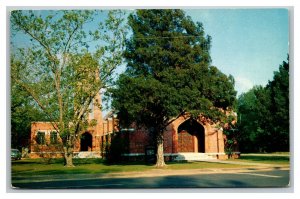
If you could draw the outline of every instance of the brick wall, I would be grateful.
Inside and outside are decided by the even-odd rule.
[[[167,129],[164,133],[164,153],[192,152],[217,153],[224,153],[224,141],[223,132],[215,127],[215,126],[207,123],[205,124],[201,124],[203,128],[198,129],[199,132],[192,132],[183,131],[178,133],[178,128],[181,124],[189,119],[188,117],[180,117],[167,127]],[[134,132],[129,133],[129,150],[131,154],[145,153],[145,148],[150,145],[156,146],[146,129],[139,129]]]
[[[177,132],[179,126],[190,118],[186,116],[182,116],[177,119],[167,127],[164,133],[164,153],[193,152],[198,152],[200,148],[199,145],[204,145],[204,149],[200,152],[211,153],[224,153],[224,139],[223,132],[216,128],[212,125],[207,123],[198,122],[201,128],[197,134],[185,131]],[[110,117],[102,119],[100,112],[95,112],[94,116],[99,117],[97,125],[88,129],[81,133],[89,132],[92,136],[92,151],[103,152],[105,143],[110,143],[109,139],[112,132],[118,132],[117,125],[116,126],[117,120]],[[128,146],[128,150],[124,153],[137,154],[144,154],[147,147],[151,146],[156,147],[153,137],[149,134],[147,129],[143,128],[139,128],[132,132],[127,132]],[[37,145],[36,138],[37,132],[41,131],[45,132],[46,143],[49,143],[50,136],[50,132],[54,131],[55,129],[51,123],[47,122],[33,122],[31,129],[31,152],[48,151],[55,151],[56,149],[57,154],[62,152],[62,148],[45,145]],[[78,136],[74,149],[74,152],[80,152],[80,136]],[[58,142],[61,143],[61,140],[58,135]]]
[[[147,131],[146,129],[142,128],[140,129],[138,129],[134,132],[129,132],[129,149],[130,153],[145,153],[146,147],[149,146],[154,145],[153,140],[152,140],[150,135]]]

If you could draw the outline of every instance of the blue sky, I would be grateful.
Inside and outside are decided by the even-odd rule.
[[[233,75],[235,79],[236,83],[235,87],[239,94],[248,90],[255,85],[266,85],[273,77],[273,72],[278,70],[280,64],[287,59],[287,55],[289,52],[289,14],[287,9],[200,9],[193,9],[191,10],[186,10],[186,14],[192,17],[193,20],[202,22],[206,33],[212,37],[212,46],[211,50],[212,64],[218,67],[223,73]]]
[[[289,14],[287,9],[252,9],[249,8],[245,9],[195,9],[185,10],[186,14],[192,17],[194,21],[202,22],[206,33],[212,37],[212,46],[211,51],[212,65],[216,66],[224,73],[233,75],[236,83],[235,88],[239,94],[250,89],[255,85],[261,85],[265,86],[273,77],[273,72],[277,70],[280,64],[287,59],[287,55],[289,52]],[[24,46],[28,42],[28,38],[18,35],[13,41],[20,46]],[[94,30],[99,20],[95,20],[94,22],[85,27]],[[100,14],[99,19],[105,18],[106,12]],[[124,65],[118,70],[118,74],[124,70]],[[48,13],[37,11],[43,14]]]
[[[238,92],[238,95],[249,90],[256,85],[260,85],[265,86],[273,77],[273,73],[278,70],[279,66],[282,62],[287,60],[287,56],[289,52],[289,13],[287,9],[251,9],[195,9],[185,10],[186,14],[190,16],[194,21],[203,23],[205,33],[212,37],[212,44],[211,51],[212,65],[216,66],[224,73],[233,75],[235,79],[235,88]],[[119,72],[123,71],[123,67]]]
[[[224,73],[233,75],[235,79],[235,88],[238,92],[238,95],[249,90],[256,85],[260,85],[265,86],[273,77],[273,73],[278,70],[279,66],[282,62],[287,60],[287,56],[289,52],[289,13],[287,9],[251,9],[193,9],[185,10],[186,14],[190,16],[196,22],[198,21],[204,24],[205,33],[212,37],[212,44],[211,51],[212,65],[216,66]],[[118,71],[123,71],[123,68]]]

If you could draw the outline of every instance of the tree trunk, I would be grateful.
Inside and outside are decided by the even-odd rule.
[[[73,147],[69,146],[64,146],[64,153],[65,167],[74,167],[73,160]]]
[[[157,151],[156,158],[157,156],[156,165],[154,166],[158,167],[162,167],[166,166],[165,162],[164,161],[163,143],[163,132],[160,132],[157,136]]]

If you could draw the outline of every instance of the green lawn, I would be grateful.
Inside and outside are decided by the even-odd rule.
[[[19,161],[13,161],[11,166],[12,176],[16,176],[20,175],[24,176],[44,175],[63,174],[97,174],[106,173],[140,171],[144,171],[148,170],[155,169],[154,165],[146,164],[143,162],[129,162],[125,164],[107,164],[101,159],[74,159],[74,163],[75,167],[67,168],[63,166],[63,159],[53,159],[50,164],[46,164],[43,159],[23,159]],[[242,154],[240,159],[235,159],[225,160],[230,162],[234,161],[238,164],[230,164],[207,162],[183,162],[179,163],[171,162],[167,163],[167,167],[162,169],[171,169],[175,170],[184,169],[201,169],[224,168],[239,168],[250,167],[246,165],[241,165],[237,162],[261,163],[279,165],[283,165],[285,166],[289,165],[289,156],[257,155],[253,154],[245,155]]]
[[[283,153],[277,153],[259,154],[241,154],[240,158],[238,159],[230,159],[226,161],[234,161],[247,162],[252,163],[250,162],[257,163],[271,164],[278,165],[289,165],[290,163],[290,158],[289,153],[285,152],[281,152]]]
[[[140,171],[144,171],[152,169],[156,169],[153,165],[145,164],[141,162],[134,162],[123,164],[107,164],[100,159],[74,159],[75,167],[69,168],[63,167],[63,159],[58,159],[54,160],[51,164],[47,164],[41,159],[24,159],[26,160],[14,161],[12,163],[12,168],[11,166],[13,176],[21,174],[22,175],[40,175],[63,174],[84,174],[121,172]],[[246,167],[243,165],[238,165],[217,163],[203,162],[185,162],[180,163],[167,163],[167,167],[163,169],[196,169],[219,168],[229,168]]]
[[[75,167],[70,167],[68,168],[63,166],[63,159],[55,159],[53,163],[47,164],[41,159],[26,159],[28,160],[14,161],[13,160],[12,165],[11,169],[13,175],[23,174],[22,175],[39,175],[45,174],[49,175],[54,174],[77,174],[90,173],[88,174],[99,173],[119,172],[126,171],[142,171],[153,167],[149,165],[136,164],[120,165],[122,164],[116,165],[110,165],[106,164],[100,159],[74,159],[74,163]]]

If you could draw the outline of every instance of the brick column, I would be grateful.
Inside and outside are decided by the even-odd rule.
[[[178,153],[178,134],[176,130],[174,128],[172,131],[172,153]]]

